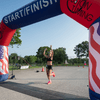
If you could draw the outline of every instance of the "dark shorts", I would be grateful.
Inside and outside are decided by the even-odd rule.
[[[46,65],[46,68],[50,70],[51,68],[53,71],[52,66],[52,65]]]

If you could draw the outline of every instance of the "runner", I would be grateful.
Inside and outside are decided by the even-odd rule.
[[[50,47],[51,49],[49,53],[49,56],[45,55],[45,53],[47,49],[46,47],[43,54],[47,59],[46,72],[48,79],[49,80],[47,84],[51,84],[51,81],[50,76],[51,76],[55,77],[55,73],[53,72],[52,71],[52,66],[53,54],[54,54],[52,48],[52,44]]]

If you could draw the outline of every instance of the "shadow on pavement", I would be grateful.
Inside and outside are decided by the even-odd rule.
[[[11,90],[25,94],[31,96],[41,99],[46,100],[53,100],[51,99],[56,100],[88,100],[90,99],[86,98],[75,95],[64,93],[59,92],[51,90],[45,89],[40,88],[32,86],[29,86],[25,84],[18,83],[7,81],[9,82],[4,82],[0,83],[0,86]]]

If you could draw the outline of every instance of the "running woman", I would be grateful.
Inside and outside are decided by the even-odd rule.
[[[55,73],[53,72],[52,71],[52,66],[53,54],[54,54],[52,48],[52,44],[50,47],[51,49],[49,53],[49,56],[45,55],[45,51],[46,53],[47,48],[45,49],[43,54],[47,59],[46,74],[47,74],[48,81],[49,80],[47,84],[51,84],[52,83],[50,77],[51,76],[55,77]]]

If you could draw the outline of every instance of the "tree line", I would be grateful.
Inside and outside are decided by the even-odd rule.
[[[68,55],[66,53],[66,48],[61,47],[57,49],[53,49],[54,54],[53,59],[53,64],[57,65],[58,64],[64,64],[67,59],[67,61],[68,63],[73,65],[76,64],[84,63],[84,60],[88,65],[88,42],[86,41],[84,42],[83,42],[77,45],[76,46],[73,51],[74,51],[77,56],[77,58],[73,58],[69,59]],[[49,55],[50,48],[47,46],[43,46],[45,47],[41,47],[37,50],[36,55],[32,55],[23,57],[17,55],[16,53],[12,53],[9,57],[9,63],[11,64],[15,64],[17,63],[22,65],[23,64],[38,64],[42,65],[46,64],[47,60],[44,56],[43,53],[45,48],[47,48],[46,55]],[[82,58],[83,57],[85,58]]]
[[[19,56],[15,53],[13,53],[10,55],[9,56],[9,63],[12,64],[17,64],[15,63],[24,64],[36,64],[34,63],[42,64],[46,64],[47,60],[44,56],[43,53],[45,48],[47,48],[46,55],[49,55],[50,48],[46,46],[42,47],[41,47],[37,50],[36,55],[32,55],[23,57]],[[60,64],[65,62],[65,60],[68,60],[68,57],[66,53],[66,49],[62,47],[61,47],[57,49],[53,49],[54,54],[53,59],[53,64]]]
[[[80,43],[74,47],[73,52],[76,54],[77,58],[73,58],[69,59],[68,55],[66,53],[66,48],[61,47],[57,49],[53,49],[54,53],[53,62],[53,64],[58,64],[65,63],[65,60],[67,60],[67,62],[72,64],[75,63],[83,63],[83,61],[86,61],[88,64],[89,50],[89,42],[87,41],[82,41],[84,42]],[[16,53],[12,53],[9,57],[9,63],[13,64],[17,63],[21,64],[25,64],[29,63],[30,64],[36,63],[40,64],[44,64],[46,63],[46,59],[43,55],[43,52],[45,48],[47,48],[46,55],[50,54],[49,53],[50,48],[46,46],[42,47],[40,47],[36,53],[36,55],[32,55],[23,57],[17,55]],[[10,45],[12,48],[14,44],[15,45],[18,47],[21,46],[22,40],[20,38],[21,34],[20,31],[21,29],[20,28],[16,30],[15,34],[14,34],[10,43]]]

